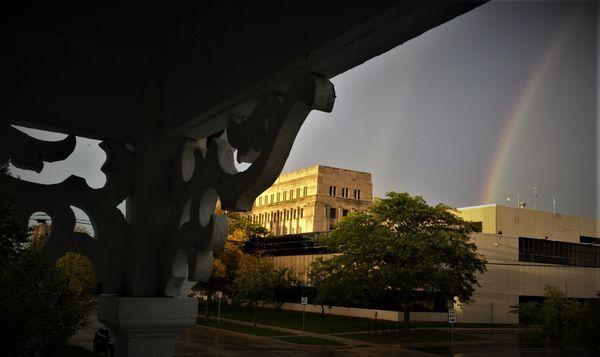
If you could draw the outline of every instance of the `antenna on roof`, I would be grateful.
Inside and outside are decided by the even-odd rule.
[[[553,197],[553,214],[556,215],[556,199],[557,198]]]
[[[509,206],[510,206],[511,202],[511,197],[510,195],[506,197],[506,205]]]
[[[537,208],[537,206],[539,195],[539,191],[538,186],[533,186],[532,191],[534,198],[534,210],[538,209]]]

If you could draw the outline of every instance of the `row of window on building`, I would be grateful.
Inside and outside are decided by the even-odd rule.
[[[589,242],[589,237],[581,237],[581,242],[587,244],[565,242],[519,237],[519,261],[543,263],[598,268],[600,267],[600,245],[597,244],[600,240],[593,242]]]
[[[281,191],[276,193],[266,194],[258,197],[254,204],[258,206],[270,204],[283,201],[291,200],[295,198],[306,197],[308,194],[308,187],[304,186],[303,188],[299,188]]]
[[[341,197],[344,198],[350,198],[349,195],[350,190],[346,187],[342,187],[341,190]],[[329,196],[336,197],[337,197],[337,186],[329,186]],[[353,192],[353,198],[356,199],[360,200],[360,196],[361,194],[360,189],[354,189]]]
[[[252,216],[252,220],[254,223],[263,224],[274,223],[289,220],[300,219],[304,217],[304,208],[297,208],[287,209],[274,211],[263,213],[255,214]]]

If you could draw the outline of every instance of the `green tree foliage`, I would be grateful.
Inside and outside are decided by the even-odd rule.
[[[329,263],[318,257],[316,263],[312,264],[311,268],[309,271],[309,279],[310,283],[314,288],[314,294],[313,299],[316,304],[320,305],[321,309],[321,317],[325,319],[325,306],[331,306],[348,300],[344,290],[339,288],[340,284],[340,281],[333,278],[330,268],[331,263]]]
[[[96,277],[90,260],[86,257],[77,253],[69,252],[57,260],[56,267],[62,270],[67,278],[69,283],[69,287],[83,297],[91,298],[98,286],[99,282]]]
[[[299,291],[301,287],[301,282],[297,276],[296,272],[291,268],[274,268],[273,275],[273,284],[274,294],[273,299],[278,316],[283,304],[287,301]]]
[[[544,302],[529,302],[513,306],[512,313],[519,315],[519,322],[529,333],[541,329],[543,336],[553,343],[563,345],[581,343],[593,349],[596,353],[600,352],[600,343],[598,337],[600,333],[600,295],[583,303],[568,298],[564,292],[554,286],[545,286]]]
[[[36,252],[25,250],[0,263],[3,267],[0,271],[0,315],[2,319],[1,329],[3,354],[10,356],[33,356],[46,354],[57,346],[64,345],[73,334],[87,322],[87,315],[92,307],[89,300],[81,298],[78,292],[69,287],[69,281],[62,269],[44,263]]]
[[[2,321],[0,328],[2,343],[2,354],[9,356],[42,356],[56,347],[66,343],[77,330],[86,323],[87,314],[91,307],[88,300],[81,299],[79,293],[69,287],[69,281],[63,270],[55,266],[44,263],[38,253],[24,244],[28,237],[28,227],[14,219],[10,204],[3,201],[0,205],[0,275],[0,314]]]
[[[579,337],[583,344],[591,348],[596,355],[600,355],[600,291],[595,298],[584,303],[581,310],[580,318],[576,323],[576,335]]]
[[[418,295],[436,294],[449,301],[457,297],[463,302],[469,302],[477,284],[477,273],[485,272],[485,261],[476,251],[476,245],[468,240],[474,227],[453,213],[450,207],[440,204],[433,207],[428,205],[422,197],[401,193],[390,192],[385,199],[376,200],[368,212],[355,212],[340,222],[330,236],[323,241],[336,254],[331,259],[314,262],[312,275],[320,275],[316,282],[318,300],[324,301],[329,293],[340,292],[332,295],[335,303],[353,305],[363,302],[387,302],[404,312],[405,328],[408,333],[411,308],[421,299]]]
[[[26,225],[13,218],[13,212],[12,208],[13,204],[11,202],[2,200],[0,203],[0,257],[8,257],[13,255],[22,249],[24,244],[27,242],[30,235],[30,231]],[[4,166],[0,166],[0,174],[8,174],[8,170]]]
[[[254,309],[254,326],[256,326],[257,320],[257,310],[259,301],[273,302],[275,298],[275,271],[273,263],[271,260],[249,255],[244,255],[240,262],[238,273],[233,286],[233,298],[238,303],[245,303],[251,305]]]
[[[266,228],[258,224],[253,222],[250,217],[239,215],[241,214],[233,212],[227,214],[228,220],[228,237],[231,241],[242,242],[246,242],[248,239],[256,237],[262,237],[266,236],[269,232]]]

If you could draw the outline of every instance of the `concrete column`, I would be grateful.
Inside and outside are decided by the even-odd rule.
[[[111,334],[115,336],[116,340],[115,352],[117,357],[169,357],[173,355],[175,339],[180,335],[182,331],[196,323],[198,306],[197,300],[193,298],[147,297],[124,297],[113,295],[101,295],[99,307],[97,313],[98,320],[103,323],[111,329]]]

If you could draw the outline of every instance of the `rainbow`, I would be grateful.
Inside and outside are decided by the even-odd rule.
[[[506,171],[506,167],[510,158],[510,152],[515,143],[518,138],[520,130],[525,122],[534,97],[539,91],[543,78],[545,77],[568,36],[570,25],[575,19],[576,12],[572,12],[569,16],[565,16],[565,20],[550,38],[550,41],[530,72],[531,74],[526,80],[505,120],[505,124],[492,157],[486,178],[481,193],[480,201],[483,203],[494,203],[498,193],[499,182],[502,177],[502,173]]]

